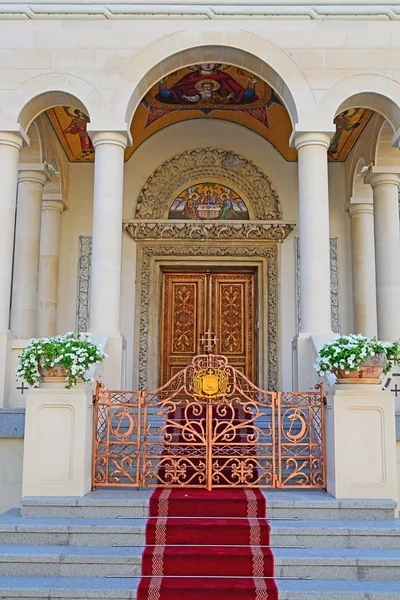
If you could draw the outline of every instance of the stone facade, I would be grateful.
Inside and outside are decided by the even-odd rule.
[[[180,2],[179,10],[162,2],[155,6],[146,1],[121,5],[112,1],[106,5],[21,3],[0,7],[0,407],[23,406],[25,393],[17,391],[14,370],[17,355],[27,338],[90,328],[93,334],[112,340],[111,359],[117,386],[145,385],[149,333],[145,312],[159,307],[159,289],[149,300],[149,254],[170,260],[207,259],[216,266],[221,258],[240,261],[265,260],[274,273],[265,308],[265,348],[271,350],[265,379],[272,388],[296,388],[294,362],[308,374],[315,356],[309,341],[314,335],[326,340],[334,332],[360,332],[386,339],[399,339],[400,252],[398,206],[400,178],[400,34],[399,9],[394,5],[373,7],[362,1],[329,6],[320,4],[281,7],[280,3],[250,6],[222,0],[212,5]],[[247,92],[257,95],[257,86],[265,81],[275,94],[251,116],[258,122],[252,130],[235,121],[233,109],[224,120],[206,109],[195,119],[177,119],[147,138],[124,164],[124,158],[136,136],[130,125],[149,92],[177,70],[199,64],[230,65],[251,75]],[[234,190],[248,207],[249,219],[204,222],[167,219],[172,201],[189,186],[210,181]],[[258,134],[260,118],[268,130],[280,106],[285,108],[292,133],[274,144]],[[50,111],[60,106],[69,109],[76,134],[50,122]],[[335,145],[343,131],[349,138],[346,160],[335,160]],[[303,357],[291,352],[292,339],[299,335],[308,341]],[[356,109],[372,111],[365,123],[348,121]],[[72,161],[66,146],[74,140],[82,151],[80,160]],[[156,108],[143,127],[151,129],[161,114]],[[296,158],[289,161],[277,150],[282,143]],[[301,238],[301,255],[295,249],[294,237]],[[307,374],[304,385],[308,388],[314,383]],[[233,108],[227,95],[224,107]]]

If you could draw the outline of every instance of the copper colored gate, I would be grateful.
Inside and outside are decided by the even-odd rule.
[[[152,487],[156,486],[179,487],[203,487],[209,489],[221,487],[325,488],[324,411],[324,394],[322,385],[314,392],[270,392],[259,389],[239,371],[230,365],[225,356],[209,354],[196,356],[190,365],[179,372],[164,386],[154,391],[144,392],[107,390],[98,385],[95,397],[95,424],[93,474],[93,487],[107,486]]]

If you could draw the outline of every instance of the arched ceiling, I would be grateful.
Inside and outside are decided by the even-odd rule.
[[[297,151],[288,145],[292,129],[292,125],[287,109],[278,94],[264,81],[250,72],[230,65],[208,63],[185,67],[168,75],[148,91],[135,113],[131,126],[133,145],[126,149],[125,157],[126,161],[143,142],[164,128],[179,122],[194,119],[222,119],[244,126],[259,134],[271,143],[287,161],[297,161]],[[94,151],[86,129],[89,119],[82,110],[68,107],[55,107],[46,112],[70,161],[75,162],[92,162],[94,158]],[[364,108],[350,108],[337,116],[335,120],[336,128],[328,154],[330,161],[341,162],[345,160],[374,112]]]

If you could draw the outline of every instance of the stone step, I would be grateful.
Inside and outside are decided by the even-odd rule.
[[[28,518],[22,517],[19,509],[13,509],[0,516],[0,544],[23,545],[93,546],[103,546],[115,544],[124,545],[143,546],[145,542],[145,530],[147,518],[121,520],[117,519],[59,518]]]
[[[141,560],[143,547],[115,548],[108,546],[85,547],[71,546],[9,546],[0,546],[0,576],[16,577],[20,576],[33,577],[63,577],[67,578],[102,577],[106,575],[133,576],[141,576]]]
[[[128,519],[49,518],[45,519],[22,517],[19,510],[13,509],[0,516],[0,544],[20,545],[49,545],[72,546],[134,545],[141,546],[145,543],[146,518]],[[301,520],[281,520],[271,521],[271,544],[292,546],[299,545],[314,548],[377,548],[400,549],[400,519],[391,521],[374,521],[346,520],[342,521],[326,520],[305,521]]]
[[[0,577],[16,577],[20,576],[33,577],[60,577],[73,578],[115,576],[123,577],[140,576],[143,547],[117,548],[106,546],[89,547],[51,546],[9,546],[0,546]],[[273,550],[275,561],[275,575],[281,577],[293,577],[304,578],[311,576],[316,579],[385,580],[400,580],[400,550],[315,548],[311,549],[297,548],[278,549]],[[176,576],[182,574],[177,566]],[[192,576],[198,575],[194,569]],[[229,546],[225,551],[229,553]]]
[[[396,507],[396,502],[391,500],[337,500],[328,494],[315,490],[296,490],[290,491],[264,490],[267,502],[267,513],[269,518],[283,518],[307,520],[361,520],[365,521],[390,520],[394,519],[394,511]],[[102,488],[88,494],[83,498],[71,497],[25,497],[21,499],[22,513],[23,517],[52,518],[62,517],[81,518],[86,518],[148,517],[149,498],[154,490],[146,488],[138,488],[124,489],[118,488],[108,489]]]
[[[25,600],[31,600],[38,598],[49,600],[100,600],[136,600],[139,579],[72,578],[12,577],[0,577],[0,599],[5,600],[13,600],[17,598]],[[365,581],[337,580],[277,580],[280,600],[400,600],[400,581]]]

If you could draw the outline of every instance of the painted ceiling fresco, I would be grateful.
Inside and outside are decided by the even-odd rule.
[[[231,220],[235,219],[244,220],[248,220],[249,216],[247,208],[244,202],[237,193],[228,187],[220,184],[207,182],[194,185],[184,190],[174,201],[171,206],[169,217],[171,219],[210,220]]]
[[[154,86],[143,99],[134,116],[131,128],[134,144],[126,149],[125,156],[126,161],[140,145],[155,133],[177,122],[194,119],[221,119],[234,122],[255,131],[269,141],[287,161],[297,161],[297,151],[288,145],[292,127],[288,112],[279,96],[268,84],[248,71],[228,65],[207,63],[181,69],[169,75]],[[75,162],[90,162],[94,160],[93,146],[85,129],[90,118],[78,109],[67,107],[56,107],[46,112],[70,161]],[[371,109],[355,108],[343,112],[336,117],[336,133],[333,138],[328,154],[331,161],[344,161],[372,115]]]

